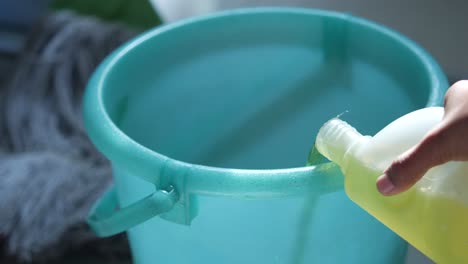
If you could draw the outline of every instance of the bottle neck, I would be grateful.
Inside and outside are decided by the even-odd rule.
[[[354,144],[362,140],[363,136],[354,128],[350,125],[344,121],[336,118],[329,121],[323,125],[318,134],[315,143],[317,148],[319,152],[330,160],[336,163],[342,167],[345,165],[344,162],[345,155]]]

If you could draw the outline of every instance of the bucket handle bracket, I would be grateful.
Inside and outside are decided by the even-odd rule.
[[[165,190],[158,190],[142,199],[126,207],[120,208],[118,204],[117,194],[114,186],[112,186],[95,204],[92,209],[91,209],[87,219],[88,224],[98,237],[108,237],[125,231],[156,216],[171,210],[180,197],[177,192],[171,185]]]

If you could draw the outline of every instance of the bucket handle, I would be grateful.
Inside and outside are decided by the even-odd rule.
[[[114,186],[111,186],[97,202],[93,206],[87,219],[88,224],[98,237],[104,237],[111,236],[125,231],[158,215],[166,212],[172,209],[178,199],[178,195],[175,189],[171,186],[166,190],[158,190],[142,199],[124,208],[119,208],[116,190]]]

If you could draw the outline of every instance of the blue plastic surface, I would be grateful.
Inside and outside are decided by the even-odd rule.
[[[344,14],[315,10],[268,8],[231,11],[175,23],[147,32],[125,45],[106,60],[95,73],[85,94],[84,117],[88,133],[95,144],[112,162],[119,199],[122,206],[132,205],[158,189],[173,186],[179,195],[178,203],[169,212],[137,226],[128,231],[135,263],[381,263],[402,263],[406,250],[405,242],[349,200],[342,189],[342,176],[335,166],[328,164],[317,166],[303,167],[318,128],[329,119],[347,110],[345,118],[363,133],[374,133],[390,121],[412,110],[441,103],[447,82],[440,68],[427,53],[411,41],[392,31],[368,21]]]

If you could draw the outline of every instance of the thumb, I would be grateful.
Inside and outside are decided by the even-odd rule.
[[[394,195],[403,192],[411,187],[421,178],[422,178],[429,169],[435,166],[443,164],[447,160],[442,151],[444,136],[441,134],[440,129],[435,129],[428,134],[421,142],[398,157],[377,181],[377,189],[384,195]]]

